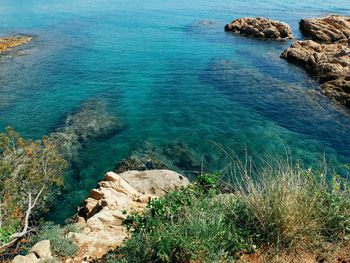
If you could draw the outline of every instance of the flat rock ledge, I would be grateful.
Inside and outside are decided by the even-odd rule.
[[[168,170],[149,170],[147,171],[129,171],[119,174],[108,172],[105,176],[104,180],[99,183],[97,188],[92,190],[89,197],[80,208],[77,226],[84,228],[83,232],[73,234],[79,246],[79,250],[74,258],[67,259],[65,262],[89,262],[89,260],[96,258],[100,258],[111,250],[121,245],[129,236],[125,226],[122,225],[122,221],[127,218],[123,211],[131,212],[136,211],[143,212],[146,206],[152,198],[162,196],[170,190],[173,190],[189,184],[189,180],[183,176],[175,172]]]
[[[290,26],[286,23],[266,18],[259,17],[255,19],[250,17],[245,17],[241,18],[234,19],[232,23],[225,25],[225,31],[252,36],[258,38],[281,39],[293,39],[293,35]]]
[[[350,37],[350,17],[345,17],[337,15],[330,15],[320,18],[316,18],[302,19],[299,23],[300,29],[302,33],[306,36],[311,37],[314,41],[326,43],[331,43],[335,42],[339,40],[346,39]]]
[[[33,37],[10,37],[8,38],[0,38],[0,53],[1,53],[10,49],[11,48],[18,46],[23,45],[27,43],[33,39]]]

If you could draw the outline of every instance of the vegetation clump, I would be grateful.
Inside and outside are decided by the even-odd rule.
[[[308,253],[312,255],[322,252],[322,256],[331,256],[338,249],[345,251],[350,248],[350,190],[347,184],[347,180],[336,174],[303,168],[299,164],[294,165],[289,162],[278,162],[273,165],[267,165],[262,169],[246,169],[247,165],[238,165],[232,172],[232,184],[224,184],[218,175],[202,174],[194,184],[170,193],[163,197],[152,200],[144,214],[130,213],[124,223],[132,234],[131,239],[109,256],[110,262],[230,262],[241,259],[245,255],[264,254],[267,250],[272,255],[284,255]],[[295,262],[303,262],[299,257]],[[289,259],[283,262],[293,262]],[[269,257],[268,262],[274,261]]]
[[[63,227],[61,227],[51,222],[46,222],[41,228],[34,240],[33,244],[43,240],[50,240],[51,248],[53,255],[60,258],[66,258],[74,256],[78,250],[78,246],[74,239],[74,236],[69,233],[79,232],[80,230],[76,226],[69,224]]]
[[[47,139],[37,140],[26,140],[22,138],[15,132],[13,128],[8,127],[5,133],[0,133],[0,252],[24,237],[34,229],[30,228],[35,224],[32,221],[34,215],[38,215],[47,211],[48,205],[52,200],[52,194],[58,186],[63,185],[63,179],[62,175],[67,163],[58,152],[56,146],[50,143]]]

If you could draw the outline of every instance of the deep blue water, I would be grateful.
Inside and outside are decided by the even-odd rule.
[[[0,36],[24,34],[37,36],[32,42],[0,58],[0,129],[10,124],[26,138],[39,138],[52,132],[62,125],[62,119],[81,105],[95,99],[102,101],[107,105],[108,113],[115,116],[122,127],[119,132],[111,134],[85,144],[74,164],[74,176],[67,181],[65,197],[59,201],[53,213],[63,218],[69,215],[103,176],[105,172],[114,168],[115,164],[141,148],[168,154],[168,158],[183,170],[190,169],[168,153],[179,147],[189,154],[175,157],[185,162],[186,156],[199,160],[204,156],[206,170],[222,169],[222,153],[208,141],[213,141],[234,149],[238,155],[244,155],[245,149],[254,154],[273,153],[284,154],[284,145],[288,146],[292,155],[308,165],[322,159],[324,155],[336,168],[348,162],[350,154],[350,142],[347,137],[350,126],[350,111],[320,94],[318,83],[302,70],[279,58],[281,54],[293,41],[280,42],[264,41],[225,33],[223,29],[225,24],[238,17],[247,16],[262,16],[280,20],[290,24],[297,39],[303,38],[297,29],[300,18],[320,16],[331,13],[350,15],[349,0],[328,1],[280,1],[276,0],[260,1],[213,1],[205,0],[181,1],[71,0],[26,0],[0,0]],[[18,51],[26,52],[27,56],[15,56]]]

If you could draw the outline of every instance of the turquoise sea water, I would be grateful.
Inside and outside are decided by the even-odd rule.
[[[252,153],[284,153],[284,144],[288,145],[294,157],[310,164],[326,156],[336,167],[348,162],[350,155],[350,142],[347,137],[350,127],[350,111],[320,94],[318,83],[301,70],[278,57],[293,41],[280,42],[264,41],[225,33],[223,29],[225,24],[237,17],[248,16],[262,16],[280,20],[290,24],[297,39],[303,38],[298,30],[298,21],[302,18],[334,14],[350,15],[349,0],[328,1],[280,1],[276,0],[220,1],[183,1],[69,0],[26,0],[0,0],[0,36],[24,34],[37,36],[31,43],[0,57],[0,129],[10,125],[27,138],[39,138],[52,132],[62,125],[62,120],[81,105],[95,99],[102,101],[107,105],[108,113],[115,116],[123,127],[120,131],[86,143],[80,151],[78,160],[72,165],[74,172],[66,184],[65,193],[51,212],[56,218],[63,219],[73,213],[75,208],[103,176],[106,171],[112,170],[117,163],[139,149],[146,148],[150,151],[167,152],[168,158],[182,170],[191,169],[185,163],[186,156],[190,156],[195,160],[205,160],[206,170],[222,169],[222,155],[209,141],[217,142],[233,149],[240,155],[244,155],[245,148]],[[186,150],[187,155],[172,156],[169,152],[179,148]],[[15,56],[19,51],[25,52],[28,56]]]

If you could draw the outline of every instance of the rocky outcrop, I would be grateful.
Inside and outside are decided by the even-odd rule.
[[[269,19],[270,18],[265,18],[259,17],[255,19],[253,18],[247,17],[245,18],[240,18],[233,20],[233,22],[225,26],[225,31],[247,35],[259,38],[283,39],[292,39],[293,37],[292,31],[289,25],[283,22],[278,21]]]
[[[117,174],[112,172],[107,173],[103,181],[98,184],[98,188],[92,190],[89,198],[86,199],[80,210],[77,225],[84,228],[83,233],[74,233],[74,236],[79,246],[78,252],[75,258],[67,259],[66,262],[84,262],[92,258],[100,258],[112,249],[120,245],[128,236],[126,229],[121,223],[126,217],[124,210],[128,213],[135,211],[143,212],[149,200],[155,197],[164,195],[169,190],[185,186],[189,183],[188,179],[177,173],[167,170],[150,170],[148,171],[129,171],[121,174]]]
[[[303,41],[298,41],[292,44],[287,50],[282,53],[281,57],[287,60],[292,63],[300,65],[306,68],[312,73],[319,77],[323,81],[331,80],[345,75],[350,73],[350,54],[345,53],[344,49],[347,45],[347,40],[341,40],[335,43],[331,44],[321,44],[316,42],[312,40],[305,40]]]
[[[27,43],[34,38],[32,37],[10,37],[8,38],[0,38],[0,53],[8,50],[11,48],[18,46],[23,45]]]
[[[349,87],[350,67],[350,59],[349,46],[347,38],[350,37],[350,17],[333,16],[335,15],[322,18],[307,19],[301,20],[300,27],[304,34],[315,40],[308,40],[298,41],[294,43],[286,50],[282,53],[281,57],[292,63],[305,67],[309,72],[317,77],[322,84],[321,88],[321,92],[325,95],[332,98],[349,107],[350,107],[350,92]],[[319,41],[323,43],[315,42]]]
[[[342,77],[329,81],[321,85],[321,93],[338,101],[342,104],[348,106],[346,107],[350,107],[350,75]]]
[[[18,255],[13,259],[12,263],[37,263],[46,261],[52,259],[50,244],[50,240],[44,240],[37,243],[30,249],[28,254],[25,256]]]
[[[331,43],[335,42],[339,40],[346,39],[350,37],[350,17],[345,17],[337,15],[329,15],[322,18],[318,18],[302,19],[299,24],[300,25],[300,29],[304,35],[310,37],[315,41],[327,43]]]

